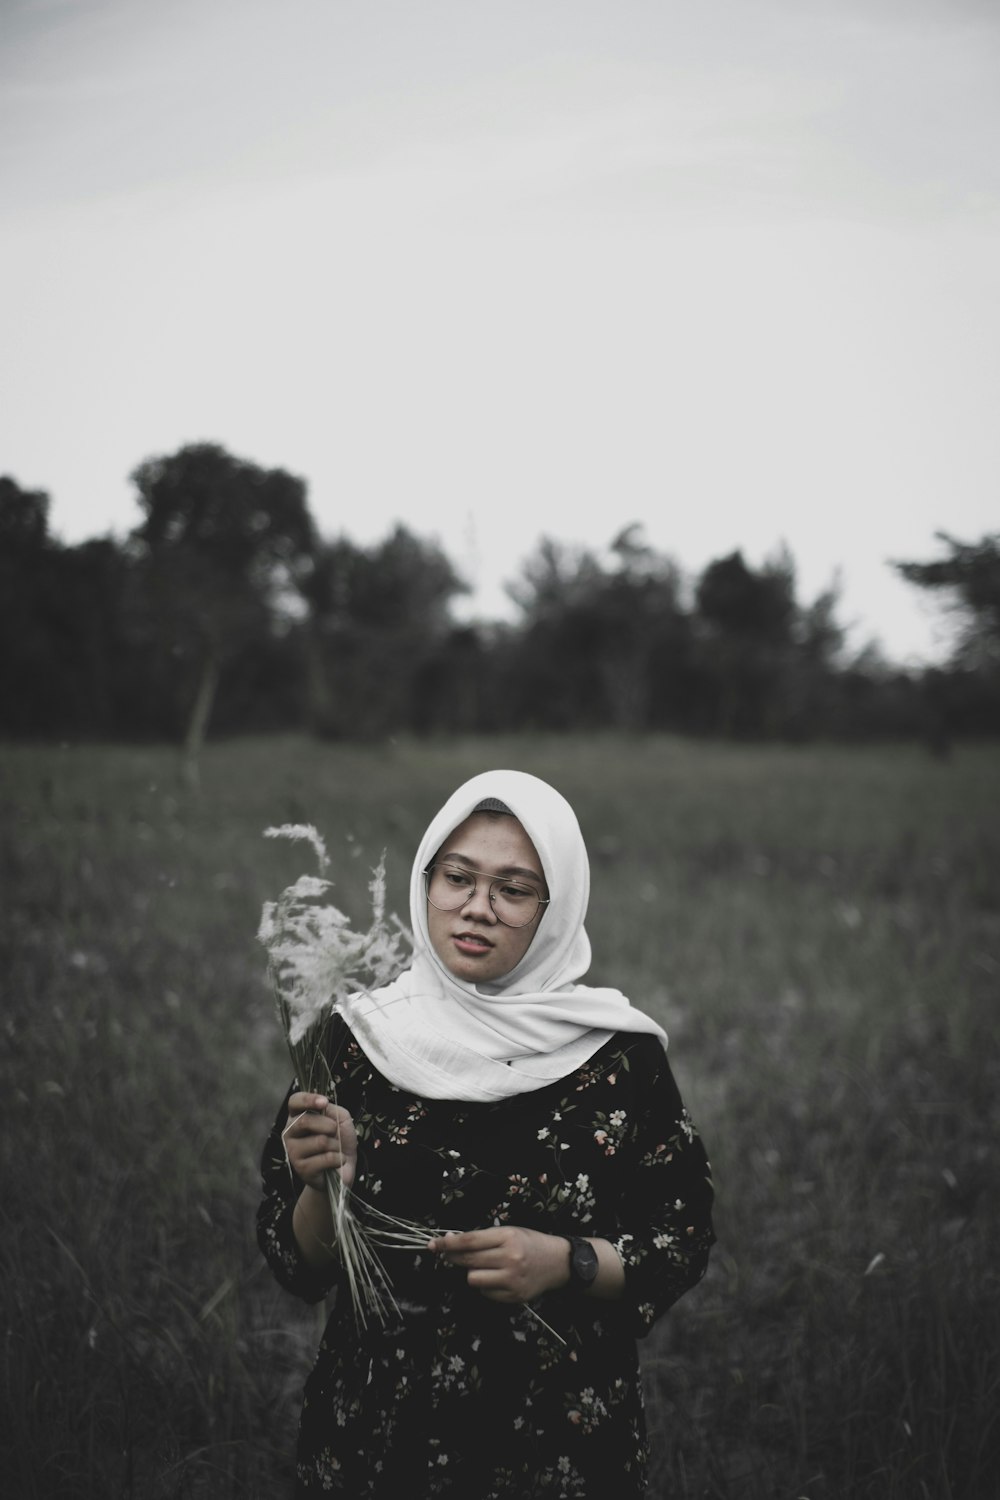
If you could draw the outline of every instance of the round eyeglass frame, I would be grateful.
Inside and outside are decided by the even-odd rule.
[[[513,930],[519,930],[531,924],[538,917],[539,909],[550,903],[551,898],[536,896],[537,905],[529,918],[523,922],[515,924],[503,918],[497,909],[495,887],[511,882],[510,878],[503,876],[491,876],[486,872],[473,870],[464,866],[448,865],[446,861],[431,863],[424,871],[426,897],[430,905],[440,911],[459,911],[473,899],[478,892],[480,879],[489,880],[489,897],[491,909],[499,922]],[[441,907],[430,898],[430,887],[433,873],[436,868],[452,868],[457,872],[471,876],[474,882],[472,891],[465,895],[464,899],[451,906]]]

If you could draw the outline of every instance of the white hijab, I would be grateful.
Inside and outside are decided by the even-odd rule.
[[[590,966],[591,948],[584,926],[589,894],[589,863],[582,834],[570,804],[546,782],[520,771],[498,770],[477,775],[458,789],[431,822],[417,852],[411,875],[410,906],[415,948],[413,965],[387,987],[353,996],[343,1006],[344,1017],[372,1063],[396,1086],[426,1098],[489,1102],[536,1090],[575,1071],[616,1032],[648,1033],[667,1043],[665,1031],[614,989],[588,987],[575,982]],[[428,935],[424,871],[448,835],[486,799],[498,799],[518,818],[538,852],[551,898],[529,948],[513,970],[495,983],[476,985],[454,977],[434,951]]]

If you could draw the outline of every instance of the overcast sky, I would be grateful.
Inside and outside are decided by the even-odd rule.
[[[476,590],[466,608],[490,617],[504,609],[502,588],[543,533],[600,549],[631,520],[690,571],[739,546],[757,564],[784,540],[796,558],[805,599],[843,574],[843,615],[858,646],[875,634],[896,659],[926,657],[942,645],[935,611],[886,567],[886,559],[934,556],[938,528],[969,539],[1000,526],[1000,5],[992,0],[103,0],[0,0],[1,471],[52,496],[52,527],[66,542],[134,525],[139,518],[127,476],[141,459],[201,439],[304,476],[321,531],[371,543],[398,521],[439,541]]]

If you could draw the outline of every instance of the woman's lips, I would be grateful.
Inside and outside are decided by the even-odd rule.
[[[486,954],[493,946],[489,940],[475,934],[461,933],[456,935],[453,940],[459,951],[468,956],[480,956]]]

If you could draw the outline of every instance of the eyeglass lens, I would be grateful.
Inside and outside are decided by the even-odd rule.
[[[434,864],[427,873],[427,898],[438,910],[456,910],[467,904],[475,895],[480,879],[489,878],[463,868],[442,864]],[[489,881],[489,898],[495,914],[504,925],[515,927],[527,925],[534,919],[542,900],[534,888],[499,876]]]

